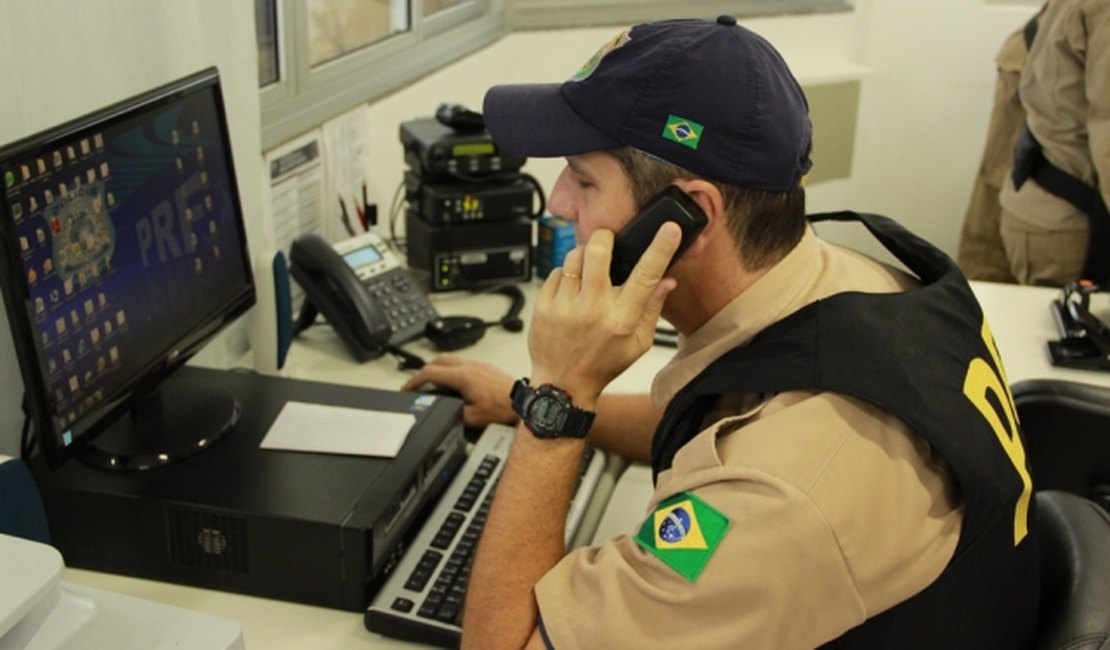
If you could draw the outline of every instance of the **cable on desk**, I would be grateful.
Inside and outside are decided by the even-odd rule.
[[[392,198],[390,206],[389,223],[389,228],[391,244],[400,252],[406,252],[406,248],[403,240],[399,240],[396,235],[395,225],[404,202],[401,199],[405,185],[404,179],[399,184]]]

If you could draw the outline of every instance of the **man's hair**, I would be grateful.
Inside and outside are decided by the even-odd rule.
[[[728,229],[741,254],[744,267],[750,271],[763,269],[779,261],[799,242],[806,228],[805,195],[802,189],[786,193],[749,189],[708,179],[703,179],[717,187],[722,196]],[[631,147],[622,147],[607,151],[622,167],[631,184],[634,200],[640,210],[655,196],[678,179],[692,180],[701,177],[681,167]]]

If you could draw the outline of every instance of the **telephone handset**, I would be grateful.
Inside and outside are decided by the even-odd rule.
[[[418,285],[376,233],[369,232],[332,245],[316,234],[306,234],[295,240],[290,251],[290,274],[305,291],[305,302],[295,327],[295,333],[312,324],[318,311],[331,324],[357,360],[361,361],[376,358],[400,344],[421,336],[428,321],[438,318],[438,314]]]
[[[661,226],[668,221],[674,221],[681,227],[682,240],[672,260],[672,264],[690,245],[709,221],[697,203],[677,186],[671,185],[654,197],[643,210],[634,217],[615,237],[610,273],[613,286],[624,284],[633,268],[650,244]]]

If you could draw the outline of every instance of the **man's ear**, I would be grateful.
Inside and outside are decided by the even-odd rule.
[[[718,236],[729,236],[725,222],[724,201],[720,191],[714,184],[702,179],[679,179],[674,183],[696,202],[707,218],[707,224],[687,250],[686,254],[697,255],[702,251],[711,240]]]

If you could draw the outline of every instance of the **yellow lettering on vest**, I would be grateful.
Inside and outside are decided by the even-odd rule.
[[[1022,481],[1023,489],[1015,507],[1014,524],[1014,546],[1020,543],[1028,533],[1028,512],[1032,491],[1032,481],[1026,466],[1026,455],[1019,435],[1016,411],[995,344],[988,325],[984,320],[981,333],[991,355],[994,365],[981,358],[973,358],[969,364],[963,387],[964,394],[980,412],[991,427]],[[1005,422],[987,397],[993,394],[997,403],[1001,405]]]

